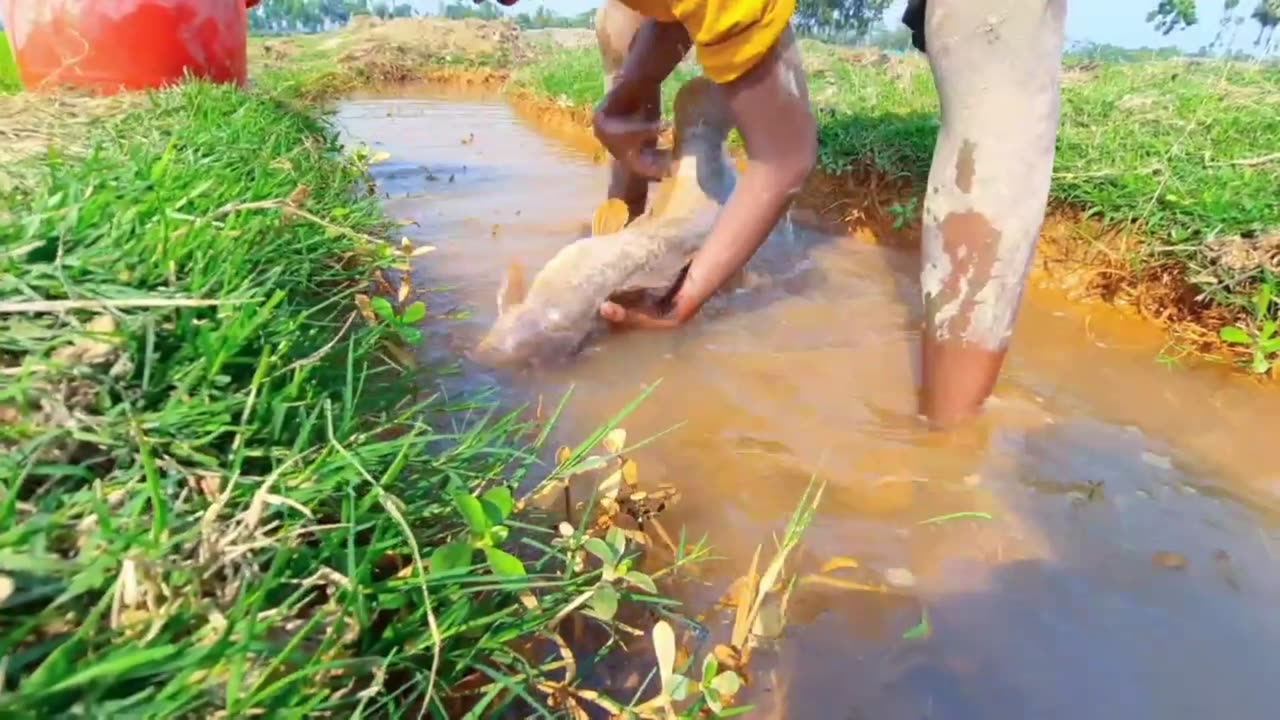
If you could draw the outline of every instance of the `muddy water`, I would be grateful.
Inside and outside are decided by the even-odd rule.
[[[806,584],[797,589],[784,639],[775,655],[765,655],[748,698],[766,716],[805,718],[1251,718],[1275,718],[1280,662],[1280,501],[1274,451],[1280,396],[1215,368],[1172,367],[1156,362],[1161,334],[1111,309],[1071,305],[1047,288],[1030,291],[1004,377],[985,419],[969,431],[944,437],[925,433],[913,415],[918,312],[915,258],[843,237],[802,231],[809,271],[786,283],[733,297],[722,310],[677,333],[613,336],[561,371],[505,377],[473,368],[444,382],[444,389],[497,386],[513,401],[557,400],[571,384],[575,395],[561,428],[567,438],[580,438],[658,379],[657,391],[626,425],[633,440],[680,426],[638,455],[643,481],[676,483],[685,497],[667,523],[709,535],[723,560],[705,568],[706,585],[683,589],[689,603],[706,605],[743,571],[755,546],[780,530],[812,475],[828,481],[827,493],[798,560],[809,573],[833,556],[853,557],[862,567],[831,576],[870,582],[908,569],[912,584],[893,595]],[[410,222],[409,237],[438,247],[418,268],[418,285],[435,287],[426,354],[443,359],[471,345],[494,317],[494,295],[503,266],[515,258],[534,270],[581,232],[604,193],[606,171],[585,152],[525,124],[500,100],[423,93],[349,101],[339,115],[346,134],[392,155],[376,172],[390,214]],[[920,619],[927,606],[931,631],[925,638],[902,638]],[[965,511],[989,514],[927,523],[932,518]]]

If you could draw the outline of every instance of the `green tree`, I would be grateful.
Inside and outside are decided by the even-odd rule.
[[[1250,16],[1259,24],[1259,32],[1254,44],[1263,48],[1264,52],[1269,52],[1272,47],[1275,31],[1280,24],[1280,0],[1260,0]]]
[[[798,32],[806,35],[863,37],[873,26],[881,20],[892,0],[798,0],[793,18],[793,24]]]

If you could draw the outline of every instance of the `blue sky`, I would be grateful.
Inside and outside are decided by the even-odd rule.
[[[1068,40],[1085,40],[1108,43],[1128,47],[1175,45],[1185,50],[1193,51],[1211,42],[1218,31],[1218,23],[1222,15],[1222,0],[1199,0],[1200,23],[1191,29],[1174,33],[1166,37],[1153,30],[1145,21],[1145,14],[1157,4],[1157,0],[1068,0]],[[563,14],[572,14],[597,7],[600,0],[521,0],[515,8],[532,12],[540,3]],[[1246,21],[1234,45],[1236,49],[1249,50],[1258,26],[1251,21]],[[901,16],[905,0],[898,0],[885,16],[891,22]],[[434,10],[437,0],[418,1]],[[1247,1],[1241,5],[1251,7],[1251,3]]]

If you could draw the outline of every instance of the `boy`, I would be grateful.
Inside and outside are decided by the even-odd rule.
[[[912,44],[928,55],[941,103],[941,127],[927,184],[922,233],[922,290],[924,309],[920,411],[936,426],[949,426],[977,414],[993,388],[1003,362],[1046,207],[1059,117],[1061,60],[1067,0],[909,0],[904,22],[913,30]],[[716,289],[747,262],[799,190],[816,159],[816,131],[798,51],[789,26],[796,0],[606,0],[598,15],[596,31],[610,84],[594,118],[595,132],[614,158],[609,196],[625,201],[633,215],[644,209],[648,182],[664,170],[653,148],[659,114],[659,86],[693,45],[706,75],[725,88],[749,157],[748,167],[665,316],[657,317],[606,302],[600,314],[619,327],[670,329],[689,320]]]

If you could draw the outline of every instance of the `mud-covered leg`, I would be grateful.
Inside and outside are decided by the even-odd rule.
[[[605,71],[604,92],[609,92],[615,85],[626,59],[634,38],[645,18],[617,0],[605,0],[597,12],[595,32]],[[629,220],[643,214],[647,203],[648,183],[647,179],[629,172],[623,164],[612,158],[610,162],[611,176],[608,197],[622,200],[628,206]],[[650,102],[646,103],[648,119],[656,121],[660,119],[661,106],[659,93],[655,93]]]
[[[1061,57],[1067,0],[969,0],[951,3],[934,0],[926,5],[927,50],[941,102],[942,124],[933,159],[924,209],[922,287],[925,313],[921,410],[935,425],[948,426],[976,414],[992,390],[1002,366],[1046,208],[1059,120]]]

